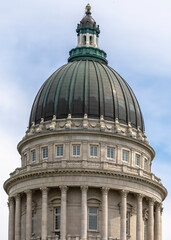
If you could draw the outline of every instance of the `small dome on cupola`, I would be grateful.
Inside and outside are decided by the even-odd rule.
[[[79,25],[78,23],[78,27],[86,27],[99,28],[99,26],[97,26],[95,20],[92,18],[90,10],[91,10],[91,6],[88,4],[86,7],[86,14],[82,20],[81,20]]]

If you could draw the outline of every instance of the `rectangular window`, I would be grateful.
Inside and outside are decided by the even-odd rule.
[[[73,145],[73,156],[80,156],[80,145]]]
[[[32,151],[31,152],[32,158],[32,162],[35,162],[36,160],[36,151],[34,150]]]
[[[107,147],[107,158],[109,158],[114,159],[115,157],[115,148],[109,147]]]
[[[135,162],[136,166],[140,166],[140,155],[139,154],[135,154]]]
[[[34,210],[32,210],[32,234],[34,233],[34,229],[35,215]]]
[[[126,232],[127,236],[130,236],[130,212],[127,212],[126,219]]]
[[[90,156],[94,156],[97,157],[98,155],[98,146],[91,145],[90,148]]]
[[[56,148],[56,154],[58,157],[63,156],[63,145],[58,145]]]
[[[24,155],[24,161],[26,167],[27,165],[27,154]]]
[[[60,230],[60,211],[61,213],[60,209],[61,211],[60,207],[56,207],[55,209],[54,207],[54,230],[55,232],[59,232]]]
[[[122,161],[127,162],[129,161],[129,151],[125,150],[123,150],[122,153]]]
[[[89,220],[88,223],[88,230],[91,231],[97,231],[98,229],[98,208],[92,207],[91,206],[88,210],[88,215],[89,213],[88,220]]]
[[[146,158],[144,161],[144,168],[147,172],[148,168],[148,162]]]
[[[44,159],[48,158],[48,147],[44,147],[43,149],[42,147],[42,158]]]

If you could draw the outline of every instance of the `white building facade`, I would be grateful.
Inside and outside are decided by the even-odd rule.
[[[21,167],[14,171],[4,185],[5,190],[9,196],[9,240],[58,240],[113,240],[162,240],[162,202],[167,195],[167,191],[162,184],[160,179],[151,172],[151,165],[155,154],[145,135],[143,118],[136,97],[127,83],[111,68],[107,64],[106,53],[98,48],[99,27],[91,16],[91,8],[87,4],[85,17],[81,21],[77,28],[78,44],[76,48],[71,50],[68,63],[57,70],[41,87],[34,101],[31,113],[29,127],[24,137],[18,145],[18,150],[21,156]]]

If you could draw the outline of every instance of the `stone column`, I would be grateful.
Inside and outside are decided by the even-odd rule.
[[[102,240],[107,240],[108,238],[108,194],[109,188],[105,187],[103,187],[102,190]]]
[[[127,206],[127,196],[128,192],[124,190],[122,190],[121,193],[121,226],[120,239],[122,240],[126,240],[126,222]]]
[[[67,215],[67,188],[68,190],[67,186],[60,186],[61,192],[61,218],[60,229],[61,235],[60,239],[62,240],[66,240],[66,236],[67,232],[66,234]]]
[[[88,186],[81,186],[82,195],[81,210],[81,240],[87,240],[87,194]]]
[[[142,204],[143,196],[140,194],[138,194],[137,197],[137,231],[136,236],[137,234],[137,240],[142,240],[143,235],[142,224],[143,223],[142,220],[143,219],[142,212]]]
[[[162,240],[162,214],[163,210],[162,205],[161,203],[160,217],[160,240]]]
[[[158,240],[162,240],[160,239],[161,235],[160,231],[161,229],[161,225],[160,227],[161,221],[161,205],[158,203],[157,203],[155,211],[155,238],[153,239]]]
[[[153,199],[150,199],[149,202],[149,207],[148,222],[148,240],[154,240],[154,203]]]
[[[32,192],[33,191],[29,190],[25,192],[27,197],[26,212],[26,240],[30,240],[32,233]]]
[[[15,198],[15,203],[16,201],[15,208],[15,240],[20,240],[21,238],[21,201],[20,194],[17,194]]]
[[[42,193],[42,217],[41,232],[42,238],[40,239],[45,240],[47,239],[47,226],[48,220],[47,216],[48,210],[48,188],[46,187],[42,188],[41,187]]]
[[[15,216],[15,211],[14,198],[12,197],[10,197],[8,202],[9,210],[9,223],[8,232],[9,230],[8,235],[8,239],[10,240],[14,240],[14,232]]]

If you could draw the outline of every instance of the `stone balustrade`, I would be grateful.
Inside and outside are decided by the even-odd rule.
[[[71,168],[82,169],[86,168],[87,169],[92,169],[107,170],[111,170],[114,172],[118,172],[127,173],[146,178],[155,182],[161,184],[161,179],[157,177],[152,173],[147,172],[142,169],[137,168],[126,165],[120,164],[114,163],[116,162],[106,161],[102,162],[96,161],[90,160],[92,161],[82,160],[73,160],[75,161],[69,160],[71,161],[63,160],[59,160],[55,162],[46,162],[46,164],[42,162],[41,163],[31,164],[26,167],[18,168],[13,172],[9,175],[12,177],[19,175],[17,174],[22,174],[26,173],[30,171],[41,171],[44,169],[52,170],[58,169],[62,169],[67,168],[67,169]]]

